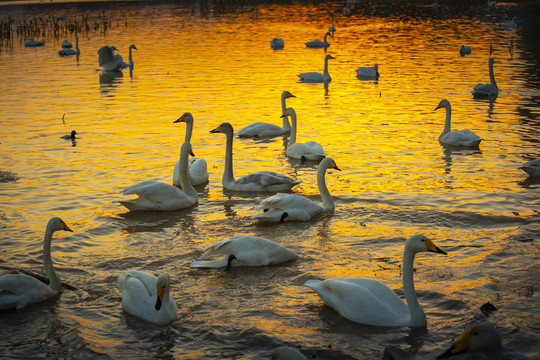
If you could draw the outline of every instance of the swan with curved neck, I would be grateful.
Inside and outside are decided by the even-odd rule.
[[[180,182],[182,190],[175,186],[153,180],[148,180],[131,186],[125,189],[122,193],[124,195],[138,195],[137,199],[118,201],[131,211],[142,210],[171,211],[187,208],[195,204],[198,200],[198,193],[190,183],[188,173],[188,168],[189,154],[193,155],[191,144],[186,142],[181,146],[180,161]]]
[[[295,110],[290,107],[285,110],[282,116],[291,116],[292,128],[291,133],[288,145],[285,152],[287,157],[295,159],[306,160],[313,160],[317,161],[321,160],[327,156],[327,154],[324,150],[322,146],[318,143],[314,141],[310,141],[305,143],[300,143],[296,142],[297,134],[297,116]]]
[[[127,64],[130,70],[132,71],[134,69],[134,65],[132,53],[132,49],[137,50],[136,46],[133,44],[132,43],[129,47],[129,63]]]
[[[330,82],[331,80],[331,76],[329,75],[328,68],[328,60],[333,59],[335,58],[328,54],[325,56],[324,65],[324,69],[323,73],[313,72],[304,73],[296,75],[300,78],[301,81],[308,82]]]
[[[317,172],[317,186],[322,199],[322,204],[320,205],[309,199],[300,195],[279,193],[264,200],[256,208],[264,212],[251,217],[261,222],[269,222],[274,223],[288,221],[309,221],[315,216],[326,211],[332,211],[335,206],[333,199],[326,185],[325,176],[328,169],[334,169],[340,171],[340,169],[332,158],[325,158],[319,165]]]
[[[403,256],[403,265],[402,269],[404,294],[407,301],[406,305],[395,292],[379,281],[366,278],[334,278],[323,280],[309,280],[304,284],[318,293],[326,305],[332,307],[344,317],[355,322],[375,326],[399,326],[426,327],[427,321],[424,312],[417,299],[413,279],[413,266],[415,254],[421,252],[433,252],[441,254],[447,254],[424,235],[413,235],[406,241]]]
[[[489,97],[498,95],[499,91],[497,84],[495,80],[493,69],[494,59],[490,57],[488,61],[489,68],[490,84],[479,83],[474,86],[472,93],[474,97]]]
[[[261,122],[256,122],[249,125],[236,132],[234,136],[249,138],[266,138],[278,136],[286,134],[291,131],[291,126],[289,122],[288,117],[282,117],[282,127],[273,124]],[[281,100],[282,114],[286,108],[286,98],[296,97],[288,91],[283,91],[281,95]]]
[[[30,304],[43,301],[56,295],[60,292],[62,284],[54,268],[51,256],[51,244],[53,233],[60,230],[72,232],[72,230],[67,226],[63,220],[57,217],[53,217],[48,222],[45,232],[43,244],[43,263],[46,274],[50,281],[49,286],[35,278],[24,274],[5,274],[0,277],[0,309],[8,309],[12,308],[21,309]]]
[[[158,277],[142,271],[131,270],[126,272],[127,275],[118,277],[118,281],[122,294],[122,305],[124,310],[130,314],[160,325],[166,324],[173,320],[176,316],[177,310],[177,306],[174,300],[170,294],[169,274],[165,272]]]
[[[80,51],[78,43],[78,37],[76,37],[76,43],[75,50],[74,50],[70,48],[63,47],[63,49],[59,51],[59,55],[64,56],[75,55],[79,55],[80,53]]]
[[[233,173],[233,159],[232,155],[234,130],[230,123],[223,123],[218,127],[210,131],[210,133],[222,133],[226,135],[226,144],[225,167],[222,179],[223,188],[227,190],[238,191],[251,191],[264,192],[285,191],[289,190],[294,186],[300,183],[301,181],[290,178],[284,175],[269,171],[260,171],[252,174],[246,175],[236,180]]]
[[[312,48],[321,48],[330,46],[330,45],[327,40],[327,36],[331,35],[331,33],[330,32],[326,32],[324,36],[324,40],[323,41],[319,40],[313,40],[305,43],[306,46]]]
[[[457,130],[451,131],[451,106],[449,101],[445,99],[442,99],[439,104],[434,110],[434,111],[440,108],[446,108],[446,114],[445,125],[443,131],[440,135],[438,139],[442,145],[458,147],[478,147],[482,139],[472,131],[466,129],[464,130]]]
[[[191,158],[189,161],[189,169],[188,174],[191,185],[196,186],[208,183],[209,178],[206,161],[202,158]],[[186,133],[184,142],[190,143],[193,130],[194,120],[192,114],[188,112],[186,112],[173,123],[186,122]],[[181,186],[180,175],[180,160],[178,160],[175,165],[173,173],[173,184],[176,186]]]

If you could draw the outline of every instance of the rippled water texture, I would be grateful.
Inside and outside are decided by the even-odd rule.
[[[79,289],[23,310],[0,312],[0,358],[76,357],[87,358],[267,358],[278,345],[300,346],[307,357],[381,359],[384,346],[395,345],[428,360],[443,352],[465,327],[487,319],[497,327],[507,347],[535,359],[540,356],[539,278],[539,183],[519,169],[523,162],[540,157],[540,85],[538,4],[500,3],[489,9],[484,1],[462,2],[440,1],[436,11],[429,1],[407,3],[399,1],[358,2],[349,16],[342,14],[343,2],[195,2],[187,3],[127,2],[0,4],[0,17],[10,16],[16,21],[65,15],[67,21],[87,15],[90,29],[78,33],[81,56],[59,57],[61,40],[75,41],[75,33],[41,35],[45,47],[25,48],[28,38],[17,36],[0,46],[1,171],[11,171],[19,180],[0,183],[0,266],[20,268],[43,274],[41,248],[46,221],[59,215],[75,232],[55,234],[52,256],[61,279]],[[251,219],[257,204],[269,194],[238,194],[222,191],[221,178],[224,168],[225,135],[208,133],[223,122],[230,122],[237,130],[257,120],[281,125],[280,93],[285,89],[297,96],[287,101],[298,113],[299,141],[317,140],[343,171],[329,171],[326,180],[336,204],[335,213],[308,222],[258,226]],[[401,261],[405,239],[419,232],[434,240],[448,255],[420,254],[415,261],[415,286],[428,320],[427,329],[369,327],[345,320],[302,283],[308,280],[342,276],[371,277],[384,282],[402,296]],[[185,123],[172,123],[187,110],[196,118],[192,141],[194,154],[207,160],[211,181],[199,189],[199,204],[187,210],[168,212],[128,212],[119,202],[122,188],[150,178],[170,183],[185,131]],[[298,260],[263,268],[234,268],[229,272],[189,268],[206,246],[237,234],[258,235],[285,245],[299,254]],[[129,268],[171,274],[171,292],[178,305],[178,318],[167,326],[152,325],[124,313],[116,277]],[[283,155],[287,137],[260,141],[234,139],[234,170],[237,177],[258,170],[273,170],[303,181],[292,191],[320,202],[315,179],[317,164],[294,162]],[[484,139],[477,150],[446,150],[436,141],[444,126],[445,109],[433,110],[444,97],[452,104],[452,129],[470,129]],[[130,43],[136,45],[133,75],[112,76],[98,72],[98,48],[114,44],[126,60]],[[296,74],[323,70],[325,50],[305,48],[305,41],[322,39],[331,22],[327,11],[335,11],[335,36],[328,41],[330,84],[300,84]],[[491,43],[500,95],[491,101],[472,99],[471,90],[477,82],[489,83],[488,61]],[[356,68],[379,65],[379,82],[357,79]],[[507,30],[499,25],[517,15],[518,29]],[[269,41],[276,37],[284,39],[284,50],[272,50]],[[486,316],[479,307],[488,301],[499,309]],[[472,54],[463,57],[458,53],[462,43],[472,47]],[[80,134],[75,142],[59,138],[73,130]],[[107,31],[95,24],[110,22]]]

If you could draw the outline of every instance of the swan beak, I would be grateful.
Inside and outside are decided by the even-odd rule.
[[[161,287],[157,288],[157,298],[156,302],[155,309],[159,311],[161,307],[163,299],[164,293],[164,287]]]
[[[285,218],[289,216],[290,215],[286,212],[284,212],[281,216],[280,221],[278,222],[283,223],[285,219]]]
[[[287,97],[292,97],[296,98],[296,96],[290,93],[289,92],[289,96]]]
[[[216,129],[214,129],[208,132],[211,133],[218,133],[219,132],[217,127]]]
[[[183,122],[185,118],[186,115],[184,113],[182,116],[172,123],[174,123]]]
[[[334,164],[334,169],[340,171],[342,170],[336,165],[338,164]]]
[[[433,111],[435,111],[439,109],[440,108],[440,104],[438,105],[437,106]]]
[[[435,245],[430,239],[424,241],[428,251],[442,254],[447,255],[447,253]]]
[[[236,259],[236,256],[233,254],[232,254],[228,257],[228,261],[227,266],[225,270],[226,271],[230,271],[231,269],[232,261]]]
[[[468,331],[466,331],[460,335],[458,339],[454,342],[453,346],[445,352],[437,357],[438,359],[441,358],[451,357],[452,356],[466,351],[469,349],[472,337],[472,333]]]
[[[63,224],[63,230],[71,232],[73,232],[73,230],[68,227],[70,226],[67,226],[67,223],[66,225],[64,221]]]
[[[193,151],[191,151],[190,154],[192,157],[195,157],[195,153],[194,155]]]

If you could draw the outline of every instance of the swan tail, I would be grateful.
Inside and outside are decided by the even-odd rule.
[[[191,269],[192,268],[219,268],[226,267],[228,263],[228,259],[227,258],[223,258],[223,259],[216,260],[202,261],[196,261],[190,264]]]

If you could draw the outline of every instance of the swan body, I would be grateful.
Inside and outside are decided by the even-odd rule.
[[[60,230],[72,231],[63,220],[57,217],[53,217],[48,222],[43,243],[43,262],[46,273],[50,281],[49,286],[35,278],[25,274],[5,274],[0,277],[0,309],[7,309],[14,308],[18,310],[23,308],[30,304],[40,302],[55,296],[60,292],[62,284],[54,269],[51,257],[51,244],[53,233]]]
[[[182,190],[175,186],[153,180],[148,180],[131,186],[123,190],[122,195],[138,195],[137,199],[118,201],[131,211],[142,210],[171,211],[187,208],[195,204],[198,200],[198,194],[189,181],[188,172],[188,157],[192,152],[190,143],[185,142],[181,147],[180,164],[180,174]]]
[[[437,359],[449,357],[459,356],[458,354],[476,353],[484,355],[483,359],[490,360],[500,360],[516,358],[519,357],[507,356],[508,352],[503,348],[501,338],[496,329],[491,325],[487,323],[477,324],[472,326],[466,331],[462,333],[454,343],[451,348],[444,353],[438,356]]]
[[[304,73],[297,75],[301,80],[301,81],[308,82],[330,82],[331,78],[328,71],[328,61],[329,59],[333,59],[335,58],[328,54],[325,57],[324,65],[324,69],[323,73],[313,72]]]
[[[177,310],[177,306],[174,300],[170,294],[169,275],[167,273],[163,273],[158,277],[142,271],[131,270],[126,272],[126,276],[119,276],[118,281],[122,294],[122,305],[124,310],[132,315],[160,325],[166,324],[173,320],[176,316]]]
[[[191,185],[196,186],[206,184],[209,179],[206,160],[202,158],[191,158],[189,161],[189,166],[188,175]],[[186,133],[184,142],[190,142],[192,134],[194,122],[192,114],[188,112],[186,112],[173,123],[186,122]],[[181,186],[180,175],[180,158],[176,163],[173,173],[173,184],[176,186]]]
[[[273,351],[270,360],[305,360],[307,359],[298,349],[288,346],[280,346]]]
[[[400,299],[394,291],[379,281],[366,278],[334,278],[323,280],[308,280],[304,284],[318,293],[326,305],[332,307],[344,317],[355,322],[375,326],[383,326],[387,327],[400,326],[423,327],[427,325],[426,317],[416,298],[413,279],[413,261],[416,253],[429,251],[443,254],[447,254],[437,247],[433,242],[423,235],[414,235],[406,241],[403,258],[403,286],[407,305]]]
[[[62,139],[69,140],[77,140],[76,135],[78,135],[78,133],[74,130],[72,130],[70,134],[71,135],[65,135],[61,136]]]
[[[113,46],[105,46],[101,47],[98,51],[98,64],[102,67],[104,71],[113,71],[118,72],[125,68],[129,68],[133,71],[134,65],[132,55],[132,49],[138,50],[133,44],[129,46],[129,63],[124,62],[122,56],[118,54],[113,54],[117,47]]]
[[[241,235],[237,235],[209,246],[204,249],[199,261],[193,262],[189,267],[198,268],[213,268],[230,267],[232,259],[234,259],[234,266],[266,266],[280,263],[295,259],[298,255],[291,250],[275,242],[260,237]],[[215,255],[224,255],[224,258],[217,260],[202,260]],[[229,261],[231,255],[235,256]]]
[[[360,67],[356,70],[357,76],[357,77],[362,78],[376,79],[380,76],[378,72],[378,64],[374,64],[374,66],[372,67]]]
[[[292,128],[291,133],[288,145],[285,152],[287,157],[295,159],[306,160],[313,160],[317,161],[321,160],[327,156],[327,154],[324,150],[322,146],[318,143],[314,141],[310,141],[305,143],[300,143],[296,142],[297,128],[297,118],[295,110],[292,108],[287,108],[282,116],[291,116]]]
[[[284,40],[281,38],[275,38],[270,41],[270,43],[272,48],[275,49],[280,49],[284,48]]]
[[[462,44],[459,52],[461,56],[463,56],[471,54],[472,50],[470,46],[467,46]]]
[[[325,211],[330,211],[334,209],[335,205],[331,195],[326,185],[325,176],[327,170],[331,168],[341,171],[332,158],[325,158],[319,165],[317,172],[317,186],[322,199],[322,206],[309,199],[300,195],[279,193],[264,200],[256,208],[265,212],[252,216],[252,218],[261,222],[272,223],[288,221],[309,221],[315,216]]]
[[[266,138],[284,135],[291,131],[291,126],[287,116],[282,118],[283,120],[282,128],[274,124],[260,122],[256,122],[249,125],[241,129],[234,134],[239,137],[254,138]],[[295,96],[288,91],[284,90],[281,95],[281,100],[282,114],[286,109],[286,99]]]
[[[495,79],[493,69],[494,59],[490,57],[488,61],[489,66],[489,70],[490,82],[489,84],[478,83],[478,84],[474,86],[472,93],[474,97],[489,97],[498,95],[499,91]]]
[[[517,28],[517,23],[515,21],[517,18],[515,15],[512,20],[510,22],[506,22],[502,23],[501,24],[502,27],[510,29],[513,28]]]
[[[225,167],[222,179],[223,189],[235,191],[269,192],[290,190],[294,186],[302,182],[299,180],[295,180],[284,175],[269,171],[261,171],[244,176],[235,180],[233,173],[233,164],[232,153],[234,129],[230,123],[223,123],[218,127],[210,131],[210,133],[222,133],[226,135],[226,144]]]
[[[41,41],[37,41],[32,39],[25,43],[25,47],[35,47],[44,46],[45,44],[45,42]]]
[[[523,163],[525,164],[520,168],[525,171],[530,177],[540,177],[540,158]]]
[[[66,40],[64,40],[61,44],[62,48],[70,48],[72,47],[72,43]]]
[[[327,40],[327,36],[332,34],[330,32],[326,32],[324,36],[324,40],[323,41],[319,40],[313,40],[305,43],[306,47],[313,48],[322,48],[330,46],[330,45]]]
[[[463,147],[471,147],[473,148],[478,147],[482,139],[477,135],[473,132],[469,130],[457,130],[451,131],[451,106],[449,100],[443,99],[434,110],[434,111],[440,108],[446,108],[446,117],[444,129],[440,135],[438,139],[441,144],[446,146]]]
[[[74,55],[78,55],[80,54],[80,50],[78,44],[78,37],[76,37],[76,43],[75,50],[71,49],[71,45],[68,47],[64,47],[63,43],[62,45],[63,49],[59,51],[59,55],[64,56]]]

